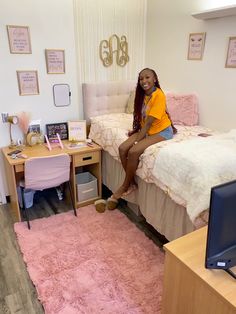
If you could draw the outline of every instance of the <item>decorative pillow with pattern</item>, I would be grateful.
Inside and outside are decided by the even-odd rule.
[[[135,91],[131,91],[129,96],[126,108],[126,111],[125,112],[129,114],[133,114],[134,108],[134,107]]]

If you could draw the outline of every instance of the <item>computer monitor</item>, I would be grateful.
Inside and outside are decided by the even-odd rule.
[[[217,269],[223,269],[230,273],[236,279],[236,275],[230,271],[230,268],[236,265],[236,180],[227,183],[212,187],[211,191],[209,215],[207,239],[205,266],[206,268]]]

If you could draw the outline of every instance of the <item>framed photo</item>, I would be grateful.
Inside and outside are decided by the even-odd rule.
[[[32,54],[30,37],[29,27],[27,26],[21,26],[7,25],[8,38],[9,42],[10,51],[11,53],[20,54]]]
[[[236,37],[229,37],[229,39],[227,55],[225,67],[230,68],[236,68]]]
[[[205,43],[206,32],[203,33],[190,33],[189,37],[188,52],[188,60],[202,60]]]
[[[78,121],[68,121],[68,131],[69,141],[76,142],[85,141],[86,139],[86,120],[82,120]]]
[[[45,53],[47,72],[49,74],[61,74],[65,73],[65,54],[64,50],[50,49],[45,49]]]
[[[38,75],[37,71],[33,70],[31,71],[17,71],[17,77],[18,81],[19,93],[21,95],[35,95],[39,94]]]
[[[62,141],[68,139],[68,127],[67,122],[63,122],[61,123],[46,124],[46,133],[50,142],[53,142],[57,137],[57,133],[58,133]]]
[[[31,122],[29,124],[28,129],[28,133],[32,132],[37,133],[41,133],[41,120],[39,119],[35,120],[31,120]]]

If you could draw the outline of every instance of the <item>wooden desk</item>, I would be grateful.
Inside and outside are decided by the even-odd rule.
[[[92,148],[88,146],[74,149],[70,149],[66,148],[67,141],[63,141],[65,149],[61,149],[60,147],[54,148],[50,152],[45,145],[36,145],[32,147],[25,147],[22,153],[24,153],[28,158],[33,157],[47,156],[54,155],[62,153],[68,153],[71,157],[71,174],[70,179],[73,191],[73,196],[74,206],[77,208],[94,202],[96,199],[101,198],[101,147],[94,143]],[[13,159],[7,154],[14,150],[7,147],[2,149],[4,162],[7,178],[11,207],[11,212],[14,222],[21,221],[21,216],[19,207],[18,202],[17,191],[16,187],[19,182],[24,176],[24,165],[25,159],[21,158]],[[76,182],[75,176],[79,168],[79,167],[83,167],[83,171],[89,171],[97,178],[98,182],[98,197],[83,202],[79,202],[77,195]]]
[[[169,243],[164,246],[166,253],[165,259],[164,284],[162,314],[236,314],[236,280],[222,270],[210,270],[204,268],[206,242],[207,228],[206,226]],[[236,267],[234,267],[234,272],[236,271]]]

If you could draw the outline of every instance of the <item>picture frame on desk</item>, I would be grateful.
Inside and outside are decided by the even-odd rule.
[[[68,133],[69,141],[74,142],[81,142],[85,141],[87,137],[86,130],[86,120],[81,120],[77,121],[68,121]]]
[[[48,138],[49,141],[52,142],[56,139],[57,139],[57,135],[58,133],[62,141],[63,140],[67,140],[68,138],[68,126],[67,122],[61,122],[63,123],[58,123],[46,124],[46,134]]]

